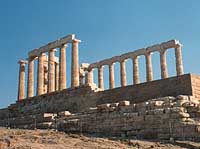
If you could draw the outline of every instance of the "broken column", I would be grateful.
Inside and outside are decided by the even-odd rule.
[[[121,82],[121,86],[123,86],[121,87],[126,86],[126,71],[125,60],[122,60],[120,63],[120,68]]]
[[[93,81],[93,69],[89,69],[88,71],[87,78],[87,82],[85,82],[89,85],[93,85],[94,84]]]
[[[60,54],[59,58],[60,62],[59,67],[60,65],[59,70],[59,90],[67,89],[66,88],[66,52],[67,44],[65,44],[61,46],[60,49]]]
[[[27,84],[28,87],[27,92],[28,98],[31,97],[35,96],[34,95],[34,58],[33,57],[29,57],[28,62],[28,86]]]
[[[145,54],[146,60],[146,76],[147,82],[152,81],[153,80],[153,76],[152,65],[151,57],[151,53],[147,53]]]
[[[80,40],[74,39],[72,42],[72,61],[71,66],[72,64],[71,69],[71,85],[72,89],[74,87],[78,87],[79,85],[79,59],[78,50],[78,46],[79,42],[81,42]]]
[[[178,44],[175,48],[176,63],[176,66],[177,76],[184,74],[183,67],[182,57],[181,48],[181,44]]]
[[[18,62],[20,66],[19,71],[19,76],[18,91],[18,101],[24,99],[25,97],[25,65],[27,62],[23,60],[21,60]]]

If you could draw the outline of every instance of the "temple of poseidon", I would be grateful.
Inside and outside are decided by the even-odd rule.
[[[184,74],[181,48],[182,44],[176,40],[171,40],[143,48],[96,62],[90,64],[86,63],[79,64],[79,44],[81,44],[81,40],[75,38],[74,33],[65,37],[49,43],[28,53],[28,58],[19,61],[18,97],[16,103],[12,104],[6,108],[0,110],[0,126],[12,128],[31,129],[55,129],[66,132],[75,133],[87,133],[105,136],[111,136],[130,137],[146,139],[168,139],[172,138],[182,140],[200,140],[200,76],[192,74]],[[159,52],[160,56],[160,73],[161,79],[157,80],[153,80],[153,70],[151,56],[152,52]],[[166,54],[169,49],[174,49],[176,74],[175,76],[169,78],[168,71]],[[140,83],[139,67],[138,60],[141,56],[145,56],[146,82]],[[68,78],[66,68],[69,68],[66,60],[67,58],[66,50],[71,50],[71,86],[68,88],[66,83]],[[127,85],[126,60],[132,59],[132,74],[133,80],[132,85]],[[115,63],[120,63],[120,87],[115,87]],[[108,65],[109,71],[109,89],[104,89],[104,66]],[[94,69],[98,69],[98,83],[94,84]],[[59,56],[57,57],[55,52],[59,52]],[[71,43],[71,49],[67,46]],[[37,66],[34,65],[37,60]]]

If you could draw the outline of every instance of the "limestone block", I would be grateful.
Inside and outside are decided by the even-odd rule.
[[[184,104],[186,104],[190,102],[187,100],[177,100],[174,105],[175,106],[179,106],[180,107]]]
[[[51,113],[45,113],[44,112],[43,117],[53,117],[57,116],[57,114]]]
[[[184,95],[178,95],[176,98],[176,99],[181,100],[189,100],[189,97]]]
[[[169,108],[171,109],[170,112],[175,113],[182,112],[186,112],[187,110],[183,107],[172,107],[174,108]]]
[[[99,110],[108,110],[110,106],[110,104],[100,104],[102,105],[98,105],[97,108]]]
[[[62,111],[57,114],[60,116],[68,116],[72,114],[68,111]]]
[[[129,106],[130,105],[130,101],[128,101],[124,100],[126,101],[121,101],[119,102],[119,106]]]
[[[187,108],[188,113],[191,113],[200,111],[200,107],[196,106],[197,107],[189,106]]]
[[[111,102],[110,107],[118,107],[119,103],[112,103]]]

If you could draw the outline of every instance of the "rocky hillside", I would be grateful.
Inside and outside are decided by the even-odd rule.
[[[150,141],[138,140],[134,140],[122,138],[102,138],[86,135],[64,134],[66,133],[57,132],[50,130],[30,130],[10,129],[0,128],[0,149],[8,149],[6,148],[13,149],[48,149],[74,149],[72,148],[79,149],[96,149],[94,148],[103,149],[113,149],[146,148],[178,148],[200,148],[200,143],[179,141],[172,143],[168,142]]]

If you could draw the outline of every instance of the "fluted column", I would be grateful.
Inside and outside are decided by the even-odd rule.
[[[138,56],[134,56],[136,57],[132,58],[133,64],[133,83],[135,84],[139,84],[140,83],[139,74],[139,69],[138,60]]]
[[[166,49],[162,49],[160,52],[160,59],[161,73],[161,78],[163,79],[168,77],[167,60],[166,62]]]
[[[71,66],[72,64],[71,69],[72,69],[71,72],[71,87],[78,87],[79,85],[79,60],[78,51],[79,53],[78,49],[78,45],[80,41],[81,40],[74,39],[72,43],[72,61]]]
[[[64,44],[60,49],[60,51],[59,62],[60,60],[59,65],[59,90],[67,89],[66,88],[66,52],[67,44]]]
[[[145,58],[146,56],[146,76],[147,82],[152,81],[153,80],[153,76],[152,65],[151,57],[151,53],[146,53]]]
[[[48,59],[48,92],[54,92],[55,90],[55,51],[57,50],[53,49],[49,51],[48,56],[49,54]]]
[[[39,95],[43,94],[44,80],[44,61],[43,61],[45,54],[43,53],[41,53],[38,58],[38,72],[37,76],[38,74],[37,78],[38,76],[37,81],[37,95]]]
[[[104,89],[104,85],[103,74],[103,66],[100,66],[98,69],[98,87],[102,89]]]
[[[183,66],[182,57],[181,49],[181,45],[177,45],[177,47],[175,49],[176,62],[176,66],[177,76],[184,74]]]
[[[93,85],[94,84],[93,81],[93,69],[92,69],[88,70],[87,78],[88,76],[87,81],[88,86],[89,85]]]
[[[34,58],[29,58],[28,61],[28,83],[27,87],[28,85],[27,93],[28,97],[33,97],[34,95]]]
[[[115,87],[114,73],[114,63],[113,63],[109,65],[109,88],[111,89]]]
[[[126,71],[125,60],[124,60],[120,62],[120,69],[121,81],[121,85],[122,87],[127,85],[126,78]]]
[[[58,91],[59,89],[59,63],[55,63],[55,70],[56,68],[55,73],[56,73],[55,76],[55,90]]]
[[[25,98],[25,65],[27,62],[23,60],[21,60],[18,62],[20,66],[19,67],[19,75],[18,90],[18,101],[19,101]]]

